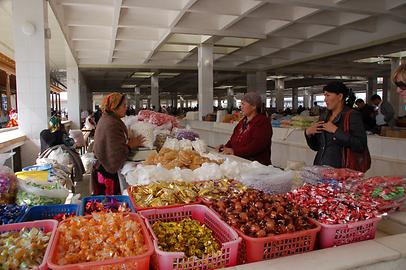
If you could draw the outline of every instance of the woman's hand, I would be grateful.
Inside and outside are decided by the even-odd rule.
[[[143,144],[145,140],[145,139],[142,135],[138,135],[138,136],[133,137],[128,140],[128,146],[133,149],[133,148],[137,148],[144,145]]]
[[[234,152],[232,148],[225,147],[224,146],[223,151],[222,153],[226,155],[234,155]]]
[[[316,134],[321,133],[323,131],[322,127],[324,123],[324,121],[320,121],[306,129],[305,132],[307,136],[312,136]]]
[[[327,122],[327,123],[322,124],[322,130],[330,133],[335,133],[337,131],[338,127],[331,122]]]
[[[224,145],[222,144],[220,145],[215,147],[216,151],[218,152],[222,152],[224,147]]]

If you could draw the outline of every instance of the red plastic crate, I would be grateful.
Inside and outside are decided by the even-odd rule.
[[[48,260],[48,264],[51,269],[58,270],[65,270],[88,269],[96,270],[119,269],[144,270],[149,270],[150,258],[153,253],[154,248],[148,231],[143,221],[139,215],[135,213],[128,213],[132,219],[140,224],[143,234],[145,243],[147,246],[147,250],[144,254],[136,256],[122,258],[118,258],[101,261],[79,263],[75,264],[65,265],[60,265],[56,264],[57,249],[60,235],[58,231],[56,232],[54,240],[52,244],[51,249]],[[85,216],[84,218],[90,219],[92,216]]]
[[[53,243],[57,228],[58,224],[59,223],[55,220],[43,220],[39,221],[35,221],[18,223],[4,225],[0,226],[0,233],[12,231],[19,231],[24,228],[38,228],[42,230],[44,233],[51,232],[51,236],[46,249],[42,263],[39,265],[38,269],[40,270],[44,270],[48,269],[47,262],[47,260],[50,254],[52,243]]]
[[[145,218],[145,222],[153,239],[155,250],[154,261],[152,265],[154,269],[166,270],[171,269],[215,269],[233,266],[237,264],[238,247],[241,240],[236,232],[224,222],[210,209],[202,205],[189,205],[174,208],[154,209],[141,211],[140,214]],[[159,249],[157,238],[153,232],[152,225],[157,220],[166,222],[173,221],[179,221],[186,218],[190,218],[198,221],[204,224],[213,231],[214,237],[220,242],[222,246],[220,255],[216,255],[206,256],[201,259],[194,257],[187,258],[183,252],[165,252]]]
[[[330,247],[343,245],[366,240],[374,239],[376,234],[377,226],[381,218],[377,217],[372,219],[346,224],[339,224],[329,225],[320,223],[316,221],[321,227],[319,235],[319,248],[326,248]]]
[[[309,221],[317,226],[312,229],[296,232],[260,238],[256,238],[250,237],[244,234],[239,230],[235,229],[239,235],[243,240],[239,252],[239,263],[249,263],[291,255],[312,251],[314,250],[316,241],[317,234],[320,230],[321,226],[312,220]]]
[[[177,204],[165,206],[147,207],[142,208],[144,207],[137,206],[137,205],[132,195],[133,190],[132,192],[133,187],[131,185],[127,190],[132,206],[136,211],[137,212],[145,210],[156,209],[166,209],[188,205],[201,204],[202,202],[202,200],[198,197],[195,199],[197,200],[188,204]]]

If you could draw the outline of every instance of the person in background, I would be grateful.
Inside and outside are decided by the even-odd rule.
[[[83,128],[86,118],[88,117],[89,113],[87,110],[83,110],[80,115],[81,121],[81,125]]]
[[[397,68],[393,74],[392,79],[393,83],[397,86],[397,91],[402,99],[403,99],[403,102],[406,102],[406,63],[403,63]]]
[[[97,126],[97,124],[100,119],[102,115],[102,112],[99,106],[100,105],[97,105],[95,106],[96,110],[94,113],[94,119],[96,124]]]
[[[344,118],[351,108],[346,105],[346,100],[349,95],[349,90],[344,83],[338,81],[327,84],[324,88],[325,101],[327,106],[327,113],[321,116],[319,122],[305,130],[305,136],[308,144],[311,149],[317,152],[313,165],[326,165],[338,168],[343,168],[343,154],[344,150],[350,148],[352,152],[362,153],[367,147],[367,136],[363,126],[362,117],[360,113],[356,111],[351,112],[349,119],[349,133],[344,132]]]
[[[365,103],[363,99],[357,99],[355,102],[356,106],[357,104],[357,109],[362,115],[363,122],[365,130],[373,132],[376,129],[375,112],[374,107],[370,105]]]
[[[300,104],[297,110],[297,114],[299,115],[306,109],[301,105]]]
[[[48,126],[49,124],[49,128],[47,129],[42,130],[40,134],[40,139],[41,153],[42,153],[47,149],[54,146],[59,145],[65,145],[69,147],[73,146],[74,142],[67,134],[61,122],[60,118],[56,116],[52,116],[49,121]]]
[[[370,99],[371,103],[375,105],[377,109],[376,110],[377,114],[376,115],[376,123],[378,127],[386,126],[390,126],[391,127],[395,126],[394,109],[392,105],[388,102],[383,101],[379,95],[375,94],[373,95],[372,95]]]
[[[311,109],[310,113],[312,116],[316,116],[320,115],[320,107],[317,102],[314,102],[314,106]]]
[[[244,117],[234,129],[232,136],[226,144],[218,146],[216,149],[224,154],[234,155],[253,161],[257,161],[265,165],[271,165],[271,149],[272,127],[267,117],[260,113],[262,103],[261,98],[256,92],[249,92],[241,99],[241,110],[244,116]]]
[[[121,194],[118,176],[118,172],[124,164],[131,150],[142,146],[144,139],[141,135],[129,139],[127,129],[121,118],[125,116],[127,105],[126,97],[122,94],[116,92],[110,94],[104,98],[101,107],[103,113],[98,123],[94,138],[94,153],[97,160],[92,175],[93,191],[94,195],[114,195]]]

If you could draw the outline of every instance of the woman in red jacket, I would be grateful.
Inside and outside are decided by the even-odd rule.
[[[234,129],[233,133],[229,141],[224,145],[217,146],[217,150],[225,154],[235,155],[252,161],[257,161],[265,165],[271,165],[271,149],[272,127],[268,119],[265,115],[260,114],[261,105],[262,105],[261,97],[256,92],[249,92],[242,98],[241,105],[241,110],[244,116],[244,117]]]

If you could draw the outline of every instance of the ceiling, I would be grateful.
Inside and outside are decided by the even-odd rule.
[[[215,70],[268,70],[372,45],[406,37],[406,0],[254,0],[68,0],[50,0],[51,6],[59,22],[70,47],[80,67],[118,67],[176,69],[197,69],[197,46],[202,43],[213,44]]]

